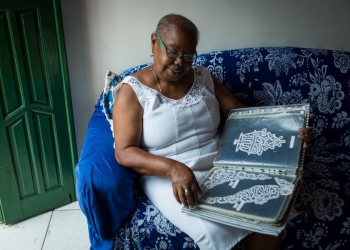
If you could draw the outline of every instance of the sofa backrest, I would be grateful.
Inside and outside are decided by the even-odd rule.
[[[218,51],[202,54],[194,61],[193,65],[201,65],[207,67],[210,72],[219,79],[222,84],[243,103],[249,106],[263,106],[299,103],[310,103],[310,111],[315,114],[315,118],[309,123],[313,126],[315,139],[319,139],[321,143],[334,143],[341,146],[342,150],[349,151],[350,147],[350,114],[350,52],[305,48],[283,47],[252,48]],[[120,80],[151,64],[144,64],[126,70],[119,74]]]
[[[212,52],[200,55],[195,64],[206,66],[212,74],[216,76],[239,100],[249,106],[277,105],[308,102],[315,117],[310,123],[314,129],[314,138],[319,139],[319,143],[331,143],[340,144],[345,152],[349,152],[350,146],[350,123],[350,52],[337,51],[302,48],[280,47],[278,48],[253,48]]]

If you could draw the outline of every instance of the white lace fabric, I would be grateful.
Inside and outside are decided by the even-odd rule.
[[[202,93],[205,88],[204,82],[205,76],[205,68],[201,67],[194,67],[194,82],[191,88],[186,95],[182,98],[177,100],[169,98],[163,95],[157,91],[151,88],[146,86],[134,77],[130,77],[126,78],[124,83],[128,84],[137,92],[142,92],[150,94],[156,96],[158,100],[161,105],[166,105],[170,107],[175,107],[179,108],[188,107],[198,103],[203,97]]]

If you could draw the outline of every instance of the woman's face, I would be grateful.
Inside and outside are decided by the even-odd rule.
[[[166,31],[161,34],[152,34],[151,40],[152,42],[152,51],[154,54],[154,68],[157,73],[158,77],[162,80],[170,82],[177,82],[191,69],[192,65],[192,61],[186,61],[184,56],[173,58],[169,57],[170,53],[174,55],[194,55],[196,52],[196,37],[187,31],[185,31],[175,25],[169,25],[169,27]]]

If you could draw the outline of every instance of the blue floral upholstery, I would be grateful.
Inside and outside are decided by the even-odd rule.
[[[310,122],[314,132],[312,141],[306,153],[302,186],[295,204],[296,211],[300,214],[290,221],[285,230],[283,239],[280,249],[350,249],[350,115],[350,53],[346,52],[303,48],[279,47],[281,48],[253,48],[212,52],[200,55],[193,65],[202,65],[208,68],[210,72],[218,78],[223,85],[243,103],[249,106],[277,105],[299,103],[310,103],[311,111],[315,116]],[[127,219],[116,235],[115,249],[125,249],[127,245],[132,249],[198,249],[191,239],[171,224],[139,190],[135,211]],[[146,64],[122,72],[118,77],[123,78],[148,65]],[[103,100],[101,96],[96,106],[103,106]],[[112,107],[110,103],[106,111]]]

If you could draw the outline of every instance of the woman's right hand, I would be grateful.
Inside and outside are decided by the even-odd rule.
[[[198,203],[198,195],[202,193],[195,176],[192,170],[182,163],[178,162],[176,165],[171,168],[168,174],[172,182],[173,192],[176,200],[185,207],[188,208],[189,206],[192,207]]]

